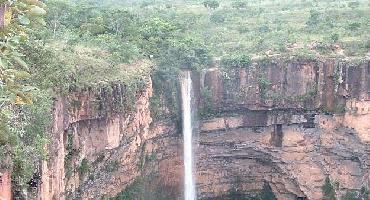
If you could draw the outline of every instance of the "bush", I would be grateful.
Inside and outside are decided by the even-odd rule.
[[[260,33],[265,33],[270,32],[270,28],[266,25],[263,25],[259,27],[258,30]]]
[[[351,190],[346,191],[345,195],[342,196],[342,200],[369,200],[370,198],[369,199],[369,194],[368,190],[364,187],[362,187],[360,191],[354,190],[351,191]]]
[[[335,43],[338,42],[339,38],[339,34],[337,33],[335,33],[330,36],[331,42]]]
[[[258,79],[258,83],[260,96],[262,99],[266,99],[267,98],[267,94],[270,84],[271,84],[267,78],[263,76],[262,76]]]
[[[354,23],[350,23],[346,29],[352,31],[356,31],[360,29],[361,25],[361,23],[357,22],[352,22]]]
[[[331,45],[329,43],[329,40],[331,40],[331,37],[329,37],[325,39],[328,40],[328,42],[324,43],[318,43],[316,47],[316,49],[319,53],[323,55],[328,54],[330,54],[332,51]]]
[[[319,12],[315,10],[311,10],[310,13],[310,15],[308,21],[306,23],[308,26],[313,27],[317,26],[319,24],[320,20],[320,14]]]
[[[246,68],[250,66],[251,64],[251,60],[250,56],[242,54],[243,55],[237,55],[227,56],[223,58],[222,59],[221,64],[223,67],[234,68]]]
[[[348,7],[352,8],[353,9],[357,8],[358,6],[359,8],[360,2],[358,1],[353,1],[348,3]]]
[[[365,48],[368,50],[370,50],[370,39],[368,39],[366,43],[365,41]]]
[[[202,120],[208,117],[212,116],[212,92],[208,87],[204,87],[201,91],[201,98],[202,98],[204,103],[203,104],[198,110],[199,113],[198,113]]]
[[[81,163],[78,169],[80,176],[84,176],[89,172],[90,168],[88,161],[86,158],[84,158]]]
[[[365,200],[370,200],[369,192],[367,188],[363,186],[360,191],[361,197]]]
[[[218,12],[216,12],[212,14],[210,18],[210,21],[214,23],[221,23],[225,22],[225,17],[222,13]]]
[[[215,0],[206,0],[208,1],[204,1],[203,4],[206,8],[215,9],[219,7],[219,2]]]
[[[105,167],[105,171],[108,172],[113,172],[118,170],[120,166],[120,163],[117,161],[112,161],[108,163]]]
[[[144,1],[140,3],[140,8],[144,8],[149,6],[153,4],[155,2],[149,1]]]
[[[342,200],[356,200],[358,199],[357,195],[358,196],[356,192],[352,191],[347,191],[346,193],[342,198]]]
[[[336,193],[334,188],[331,182],[329,177],[326,177],[325,182],[322,188],[323,192],[324,200],[336,200]]]
[[[238,28],[238,32],[241,34],[250,32],[250,29],[248,27],[244,26],[239,26]]]
[[[264,200],[276,200],[276,198],[269,184],[267,183],[265,183],[261,192],[261,199]]]
[[[180,68],[195,69],[200,69],[208,67],[211,63],[212,59],[209,51],[204,42],[194,37],[187,37],[176,40],[173,40],[170,45],[162,55],[163,55],[161,60],[159,60],[160,65],[164,67],[169,66],[167,67],[172,67],[176,66]]]
[[[231,6],[236,9],[240,9],[248,7],[247,6],[247,2],[242,0],[238,0],[233,2],[232,2]]]

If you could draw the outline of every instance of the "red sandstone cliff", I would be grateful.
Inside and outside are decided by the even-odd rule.
[[[10,200],[12,199],[11,186],[11,175],[9,171],[2,171],[4,172],[0,172],[0,200]]]
[[[266,62],[257,62],[247,69],[230,70],[212,69],[193,76],[195,93],[198,98],[200,109],[207,117],[200,121],[200,132],[197,138],[196,166],[197,192],[200,197],[209,198],[220,196],[230,191],[233,186],[246,193],[258,192],[265,183],[269,184],[278,199],[295,199],[300,196],[315,200],[323,198],[321,188],[326,176],[339,183],[339,193],[342,194],[349,189],[358,190],[362,187],[368,187],[369,177],[368,151],[370,138],[370,62],[364,62],[358,66],[335,60],[290,60],[279,59]],[[114,86],[111,94],[103,91],[84,91],[58,98],[55,103],[52,141],[48,147],[50,159],[42,164],[42,183],[39,190],[39,199],[91,199],[114,196],[139,177],[155,171],[159,175],[157,179],[166,186],[175,188],[180,199],[182,191],[182,138],[179,129],[173,120],[159,122],[151,118],[149,99],[152,95],[151,82],[149,78],[145,89],[137,93],[135,103],[129,111],[124,107],[118,111],[114,105],[115,100],[123,97],[124,91],[120,85]],[[143,165],[146,157],[153,157],[150,166]],[[207,98],[203,95],[205,90],[211,94]],[[107,102],[102,106],[101,100]]]

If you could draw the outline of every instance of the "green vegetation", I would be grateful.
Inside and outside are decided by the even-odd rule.
[[[220,199],[225,200],[261,200],[260,194],[256,193],[257,194],[244,194],[241,192],[237,192],[233,190],[234,191],[232,191],[228,194],[227,195],[223,195]]]
[[[270,83],[262,74],[258,80],[259,91],[261,99],[266,99],[267,95],[268,88],[269,88],[271,83]]]
[[[368,188],[367,188],[363,186],[360,191],[360,196],[365,200],[370,200],[370,194]]]
[[[156,160],[157,156],[156,152],[153,152],[149,153],[145,151],[145,145],[143,145],[142,148],[142,150],[139,163],[138,162],[138,166],[141,171],[143,171],[147,165],[151,162]]]
[[[276,200],[276,198],[269,184],[267,183],[265,183],[261,192],[261,199],[264,200]]]
[[[145,19],[157,18],[169,22],[177,28],[176,38],[182,35],[198,36],[202,37],[206,46],[210,49],[213,56],[220,57],[230,52],[234,54],[247,54],[259,56],[267,54],[273,55],[278,54],[288,54],[305,49],[316,51],[313,46],[337,44],[343,48],[347,56],[364,56],[367,51],[366,46],[362,41],[368,40],[369,10],[369,4],[364,0],[354,2],[349,0],[333,1],[316,1],[312,0],[300,1],[286,1],[282,2],[273,0],[261,1],[228,0],[192,1],[172,1],[160,0],[158,1],[145,1],[148,6],[142,7],[140,1],[130,5],[134,12],[139,10]],[[329,55],[336,54],[331,50],[325,53]],[[121,6],[128,6],[124,2]],[[350,50],[355,47],[355,51]]]
[[[310,100],[314,100],[313,99],[317,94],[317,88],[315,87],[311,88],[306,94],[299,96],[295,97],[296,100],[303,102]]]
[[[214,58],[221,58],[221,64],[227,72],[226,83],[232,85],[237,68],[250,68],[252,58],[263,60],[272,56],[288,56],[311,58],[319,54],[324,57],[363,58],[370,49],[369,31],[370,21],[370,4],[365,0],[343,0],[337,1],[325,0],[283,1],[269,0],[263,1],[229,0],[183,1],[155,0],[129,1],[107,0],[103,1],[93,0],[74,1],[70,0],[0,0],[0,17],[5,20],[0,26],[0,153],[1,167],[12,170],[15,182],[23,185],[30,179],[41,159],[49,158],[44,151],[49,139],[49,133],[51,129],[52,107],[55,98],[73,91],[92,90],[101,91],[100,101],[95,105],[104,110],[104,97],[115,96],[112,110],[119,111],[124,108],[127,114],[133,107],[137,92],[141,91],[151,76],[153,82],[154,96],[151,100],[151,107],[155,120],[170,116],[174,120],[178,119],[178,72],[183,69],[200,70],[212,66]],[[266,98],[270,84],[262,74],[258,81],[261,98]],[[72,145],[68,140],[66,163],[72,163]],[[77,170],[84,175],[88,172],[88,163],[85,159]],[[80,106],[78,101],[71,103],[71,109],[76,109]],[[67,169],[67,177],[77,169]],[[114,170],[114,162],[107,170]],[[204,113],[209,111],[206,104]],[[335,109],[343,112],[342,107]],[[205,96],[209,95],[205,89]]]
[[[370,198],[368,190],[364,187],[362,187],[360,191],[353,190],[349,190],[344,194],[346,195],[343,195],[341,199],[344,200],[359,200],[357,199],[365,200],[369,200]]]
[[[242,54],[241,55],[237,55],[227,56],[223,57],[221,61],[221,65],[224,67],[239,68],[246,68],[250,66],[251,64],[251,60],[250,56]]]
[[[81,162],[80,166],[78,167],[78,171],[80,175],[80,176],[84,177],[85,176],[89,173],[90,169],[90,165],[88,160],[85,157]]]
[[[231,200],[276,200],[276,198],[271,188],[267,182],[265,183],[264,183],[262,190],[253,192],[246,193],[241,190],[240,182],[237,180],[236,184],[232,187],[228,193],[220,197],[214,199]],[[204,199],[206,200],[208,198]]]
[[[326,44],[331,35],[336,39],[335,33],[339,35],[337,43],[348,53],[351,54],[346,47],[358,44],[357,51],[353,54],[347,56],[363,56],[366,51],[361,41],[365,41],[367,38],[366,24],[369,24],[368,15],[369,5],[364,1],[359,1],[361,6],[353,9],[346,5],[352,1],[290,1],[282,2],[272,1],[219,1],[220,5],[211,12],[202,5],[200,5],[195,1],[185,4],[181,3],[174,4],[170,9],[160,9],[161,15],[165,17],[169,16],[177,22],[183,24],[189,28],[182,29],[192,35],[197,35],[201,34],[205,36],[206,44],[211,48],[212,52],[215,56],[223,56],[226,52],[254,54],[255,55],[293,53],[301,48],[308,49],[312,46],[318,44]],[[355,31],[346,29],[353,21],[361,24],[359,29]],[[222,16],[224,19],[224,23],[213,23],[210,19],[221,18],[211,16]],[[150,12],[156,13],[157,6],[152,6]],[[327,54],[333,54],[330,50]],[[292,48],[292,45],[297,47]]]
[[[148,175],[141,177],[137,178],[133,183],[126,187],[126,189],[113,198],[110,199],[113,200],[135,200],[139,199],[146,200],[171,200],[176,199],[176,195],[180,191],[176,191],[175,188],[170,187],[172,186],[167,186],[165,185],[160,181],[158,176],[154,174],[148,174]]]
[[[120,165],[121,164],[117,161],[111,161],[105,166],[104,170],[107,172],[113,172],[118,170]]]
[[[212,92],[209,88],[205,87],[206,88],[202,88],[201,93],[201,98],[203,101],[203,105],[199,108],[198,113],[199,111],[199,116],[202,118],[206,118],[211,116],[212,114]]]
[[[359,199],[357,194],[356,192],[348,191],[346,193],[342,198],[344,200],[355,200]]]
[[[231,5],[233,7],[231,8],[240,9],[247,8],[248,2],[245,0],[236,0],[234,1],[233,1]]]
[[[66,153],[64,160],[64,167],[66,172],[65,174],[66,178],[70,178],[72,176],[73,172],[72,166],[73,166],[72,160],[76,153],[76,152],[73,148],[73,136],[72,134],[68,134],[67,136],[67,140]]]
[[[324,199],[325,200],[334,200],[338,199],[336,197],[336,192],[334,187],[329,177],[326,177],[325,182],[322,188]]]
[[[33,38],[33,34],[41,29],[45,23],[43,17],[46,13],[44,3],[37,1],[3,1],[0,2],[0,16],[2,19],[0,26],[1,47],[0,54],[0,161],[0,168],[7,168],[12,170],[13,179],[16,184],[23,185],[32,178],[40,159],[45,159],[47,156],[44,151],[44,146],[47,142],[47,138],[45,135],[46,127],[49,123],[51,114],[45,109],[49,108],[52,102],[48,93],[38,90],[32,83],[32,76],[30,66],[25,59],[25,55],[22,49]]]
[[[203,4],[206,8],[215,9],[219,7],[220,5],[218,1],[216,0],[207,0],[203,2]]]

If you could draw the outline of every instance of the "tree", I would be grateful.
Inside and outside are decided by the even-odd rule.
[[[184,37],[186,38],[175,39],[171,40],[167,49],[163,49],[159,63],[160,66],[164,66],[181,68],[192,69],[201,69],[206,67],[210,65],[212,61],[208,48],[205,45],[200,39],[193,37]]]
[[[23,60],[23,56],[19,51],[20,46],[28,42],[28,33],[39,24],[44,25],[45,23],[42,17],[46,12],[43,8],[44,4],[36,0],[34,1],[26,1],[31,3],[25,3],[21,1],[6,1],[0,5],[1,9],[0,13],[5,19],[0,30],[1,45],[0,60],[0,110],[11,104],[21,105],[22,104],[32,103],[31,93],[34,88],[28,85],[23,85],[24,80],[29,77],[28,66]]]
[[[173,25],[173,24],[166,20],[158,18],[153,18],[143,23],[141,30],[141,34],[140,34],[142,38],[141,43],[141,48],[145,50],[145,54],[150,57],[154,57],[155,58],[159,56],[160,52],[168,46],[171,39],[173,39],[175,31],[177,30],[177,27]]]
[[[0,32],[1,44],[0,57],[0,153],[0,160],[5,160],[4,157],[11,158],[9,162],[0,162],[0,168],[6,167],[11,169],[14,177],[13,181],[16,183],[23,183],[29,180],[34,171],[34,164],[29,160],[36,157],[40,158],[41,154],[37,152],[44,147],[44,140],[39,136],[39,131],[43,132],[45,130],[37,130],[32,127],[38,123],[35,116],[48,116],[44,113],[38,113],[37,108],[30,105],[34,102],[34,97],[41,94],[30,81],[30,71],[28,63],[26,63],[22,51],[22,47],[30,41],[30,35],[41,29],[39,27],[46,25],[43,17],[46,13],[44,4],[40,1],[36,0],[30,1],[12,0],[6,1],[2,0],[0,4],[0,17],[2,18]],[[33,124],[29,123],[31,120]]]
[[[68,3],[64,1],[51,1],[49,2],[48,3],[48,12],[47,19],[48,25],[52,31],[53,35],[53,38],[55,38],[57,33],[61,28],[65,28],[69,24],[66,22],[70,21],[70,18],[74,11],[70,8],[73,7]]]
[[[136,29],[138,24],[134,23],[139,20],[133,15],[133,14],[126,10],[119,9],[115,9],[113,10],[109,10],[104,12],[103,18],[107,20],[107,25],[109,32],[115,35],[123,37],[130,37],[134,34],[139,34]]]
[[[178,107],[179,103],[178,94],[178,74],[181,69],[199,69],[207,68],[212,62],[210,53],[203,41],[197,38],[188,36],[189,37],[177,37],[167,41],[167,45],[163,48],[159,48],[159,56],[155,57],[157,67],[152,76],[153,82],[154,96],[152,100],[156,99],[156,106],[159,104],[164,105],[168,108],[171,116],[175,118],[178,117]],[[160,116],[162,111],[158,110],[155,113]]]

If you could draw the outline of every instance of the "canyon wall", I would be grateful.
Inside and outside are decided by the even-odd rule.
[[[256,62],[249,69],[224,69],[216,68],[204,71],[199,86],[201,114],[205,119],[201,121],[197,169],[198,185],[200,196],[211,198],[225,194],[237,185],[237,189],[248,193],[261,190],[265,184],[269,184],[278,199],[291,199],[304,198],[317,200],[323,199],[322,188],[327,175],[337,187],[337,196],[340,197],[348,191],[358,191],[362,188],[368,188],[369,180],[369,163],[370,107],[370,62],[366,61],[356,64],[332,59],[320,60],[292,60],[276,59]]]
[[[134,182],[137,177],[144,174],[145,168],[145,159],[156,152],[157,162],[156,169],[149,169],[159,174],[159,178],[172,187],[176,186],[171,177],[181,177],[181,170],[175,170],[181,167],[181,158],[178,154],[179,138],[174,136],[175,128],[172,124],[164,122],[152,123],[149,106],[149,100],[152,95],[152,88],[151,79],[147,77],[145,88],[137,92],[132,105],[127,105],[124,101],[125,90],[123,84],[112,84],[110,93],[107,89],[82,91],[72,93],[65,97],[58,98],[54,107],[54,123],[52,131],[52,141],[48,148],[50,159],[42,164],[42,182],[39,188],[39,199],[94,199],[102,197],[111,197],[122,191],[126,186]]]
[[[363,188],[368,188],[369,176],[368,158],[370,122],[370,61],[354,63],[332,59],[317,60],[297,59],[269,59],[256,61],[246,69],[227,69],[217,66],[199,73],[193,72],[194,91],[196,99],[194,108],[198,107],[199,115],[199,131],[196,131],[196,175],[198,197],[205,199],[217,199],[232,191],[253,196],[260,192],[266,184],[270,187],[278,199],[295,199],[299,197],[316,200],[322,199],[322,187],[327,176],[336,184],[338,197],[350,190],[357,191]],[[109,88],[89,89],[72,93],[64,97],[58,97],[55,103],[51,142],[47,147],[50,159],[42,164],[42,182],[39,187],[39,199],[92,199],[113,197],[140,178],[154,175],[156,184],[174,193],[173,199],[182,199],[182,143],[181,128],[172,115],[160,120],[151,118],[150,98],[153,94],[151,79],[147,76],[145,88],[137,92],[133,102],[128,102],[124,85],[114,82]]]

